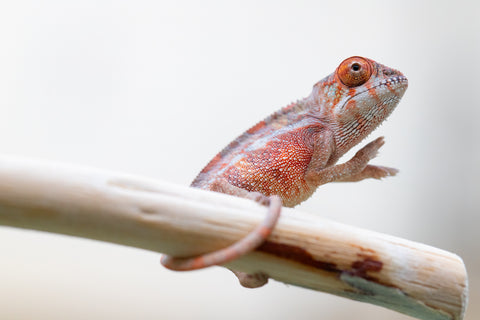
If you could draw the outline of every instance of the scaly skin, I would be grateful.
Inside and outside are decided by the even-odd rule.
[[[367,164],[373,159],[384,142],[382,137],[371,142],[358,151],[353,158],[342,164],[336,164],[340,157],[365,138],[381,123],[388,117],[400,100],[408,85],[407,79],[400,72],[365,58],[352,57],[343,61],[333,73],[314,85],[312,93],[308,97],[291,104],[268,117],[251,128],[232,142],[211,160],[193,181],[191,186],[253,199],[271,205],[269,217],[270,221],[262,226],[264,234],[266,239],[273,228],[278,214],[276,197],[267,200],[267,196],[280,196],[284,206],[292,207],[309,198],[320,185],[330,182],[343,181],[358,181],[368,178],[379,179],[396,174],[397,169]],[[262,274],[250,275],[234,271],[244,286],[255,287],[265,284],[268,277]],[[233,251],[227,248],[230,260],[226,260],[219,256],[210,260],[211,264],[223,264],[238,257]],[[196,267],[203,267],[207,265],[203,258],[199,257],[189,262],[196,261]],[[164,260],[169,268],[176,269],[173,257]],[[256,247],[251,247],[244,251],[252,250]]]

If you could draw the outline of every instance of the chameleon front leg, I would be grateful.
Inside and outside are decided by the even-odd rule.
[[[379,137],[362,148],[348,161],[344,163],[319,169],[318,166],[309,166],[305,175],[306,181],[315,186],[319,186],[331,182],[348,182],[359,181],[368,178],[372,178],[379,179],[388,176],[394,176],[398,171],[393,168],[384,167],[380,166],[368,165],[368,162],[376,156],[380,147],[384,144],[384,137]]]
[[[223,249],[210,253],[196,257],[184,258],[177,258],[166,255],[162,256],[161,262],[163,266],[169,269],[179,271],[184,271],[200,269],[215,265],[222,265],[236,259],[249,252],[255,249],[266,240],[273,230],[280,215],[282,204],[280,197],[276,196],[267,197],[257,192],[250,192],[233,186],[223,179],[220,179],[209,188],[214,191],[251,199],[256,201],[263,205],[269,205],[269,211],[264,221],[246,236],[237,242]],[[242,286],[249,288],[259,287],[268,282],[268,275],[263,273],[249,274],[239,271],[231,270],[238,278]]]

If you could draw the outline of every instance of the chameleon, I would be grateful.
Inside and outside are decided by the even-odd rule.
[[[397,174],[397,169],[369,164],[370,160],[376,157],[379,149],[384,143],[384,138],[380,137],[365,145],[347,162],[336,164],[341,157],[364,139],[388,117],[398,104],[408,86],[408,80],[401,72],[364,57],[354,56],[342,61],[334,72],[314,85],[310,95],[279,110],[256,124],[230,143],[209,162],[192,182],[191,186],[251,199],[270,207],[264,222],[244,238],[227,248],[198,257],[190,258],[178,258],[163,256],[162,263],[165,267],[175,270],[192,270],[214,265],[224,264],[258,247],[271,233],[280,214],[281,206],[293,207],[309,198],[319,186],[331,182],[353,182],[369,178],[378,179]],[[261,286],[269,280],[266,273],[250,274],[232,270],[243,286],[251,288]]]

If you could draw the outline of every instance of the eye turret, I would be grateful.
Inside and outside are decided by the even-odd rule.
[[[362,85],[367,82],[370,78],[372,73],[372,65],[368,60],[361,57],[350,57],[342,62],[337,69],[337,74],[338,78],[345,86],[350,87],[356,87]]]

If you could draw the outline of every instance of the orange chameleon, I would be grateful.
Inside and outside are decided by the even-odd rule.
[[[344,60],[332,74],[315,84],[309,96],[285,107],[255,125],[233,141],[210,161],[194,180],[191,186],[251,199],[270,206],[269,213],[264,222],[243,239],[229,247],[203,256],[191,258],[175,258],[164,256],[161,263],[168,268],[175,270],[189,270],[224,264],[258,247],[271,233],[280,214],[281,205],[292,207],[309,198],[321,184],[339,181],[358,181],[368,178],[379,179],[397,174],[396,169],[368,164],[384,143],[383,136],[362,147],[348,162],[336,164],[340,157],[365,138],[381,123],[387,118],[397,105],[408,87],[408,80],[402,73],[366,58],[355,56]],[[263,273],[252,275],[233,270],[244,287],[260,287],[268,281],[268,275]]]

